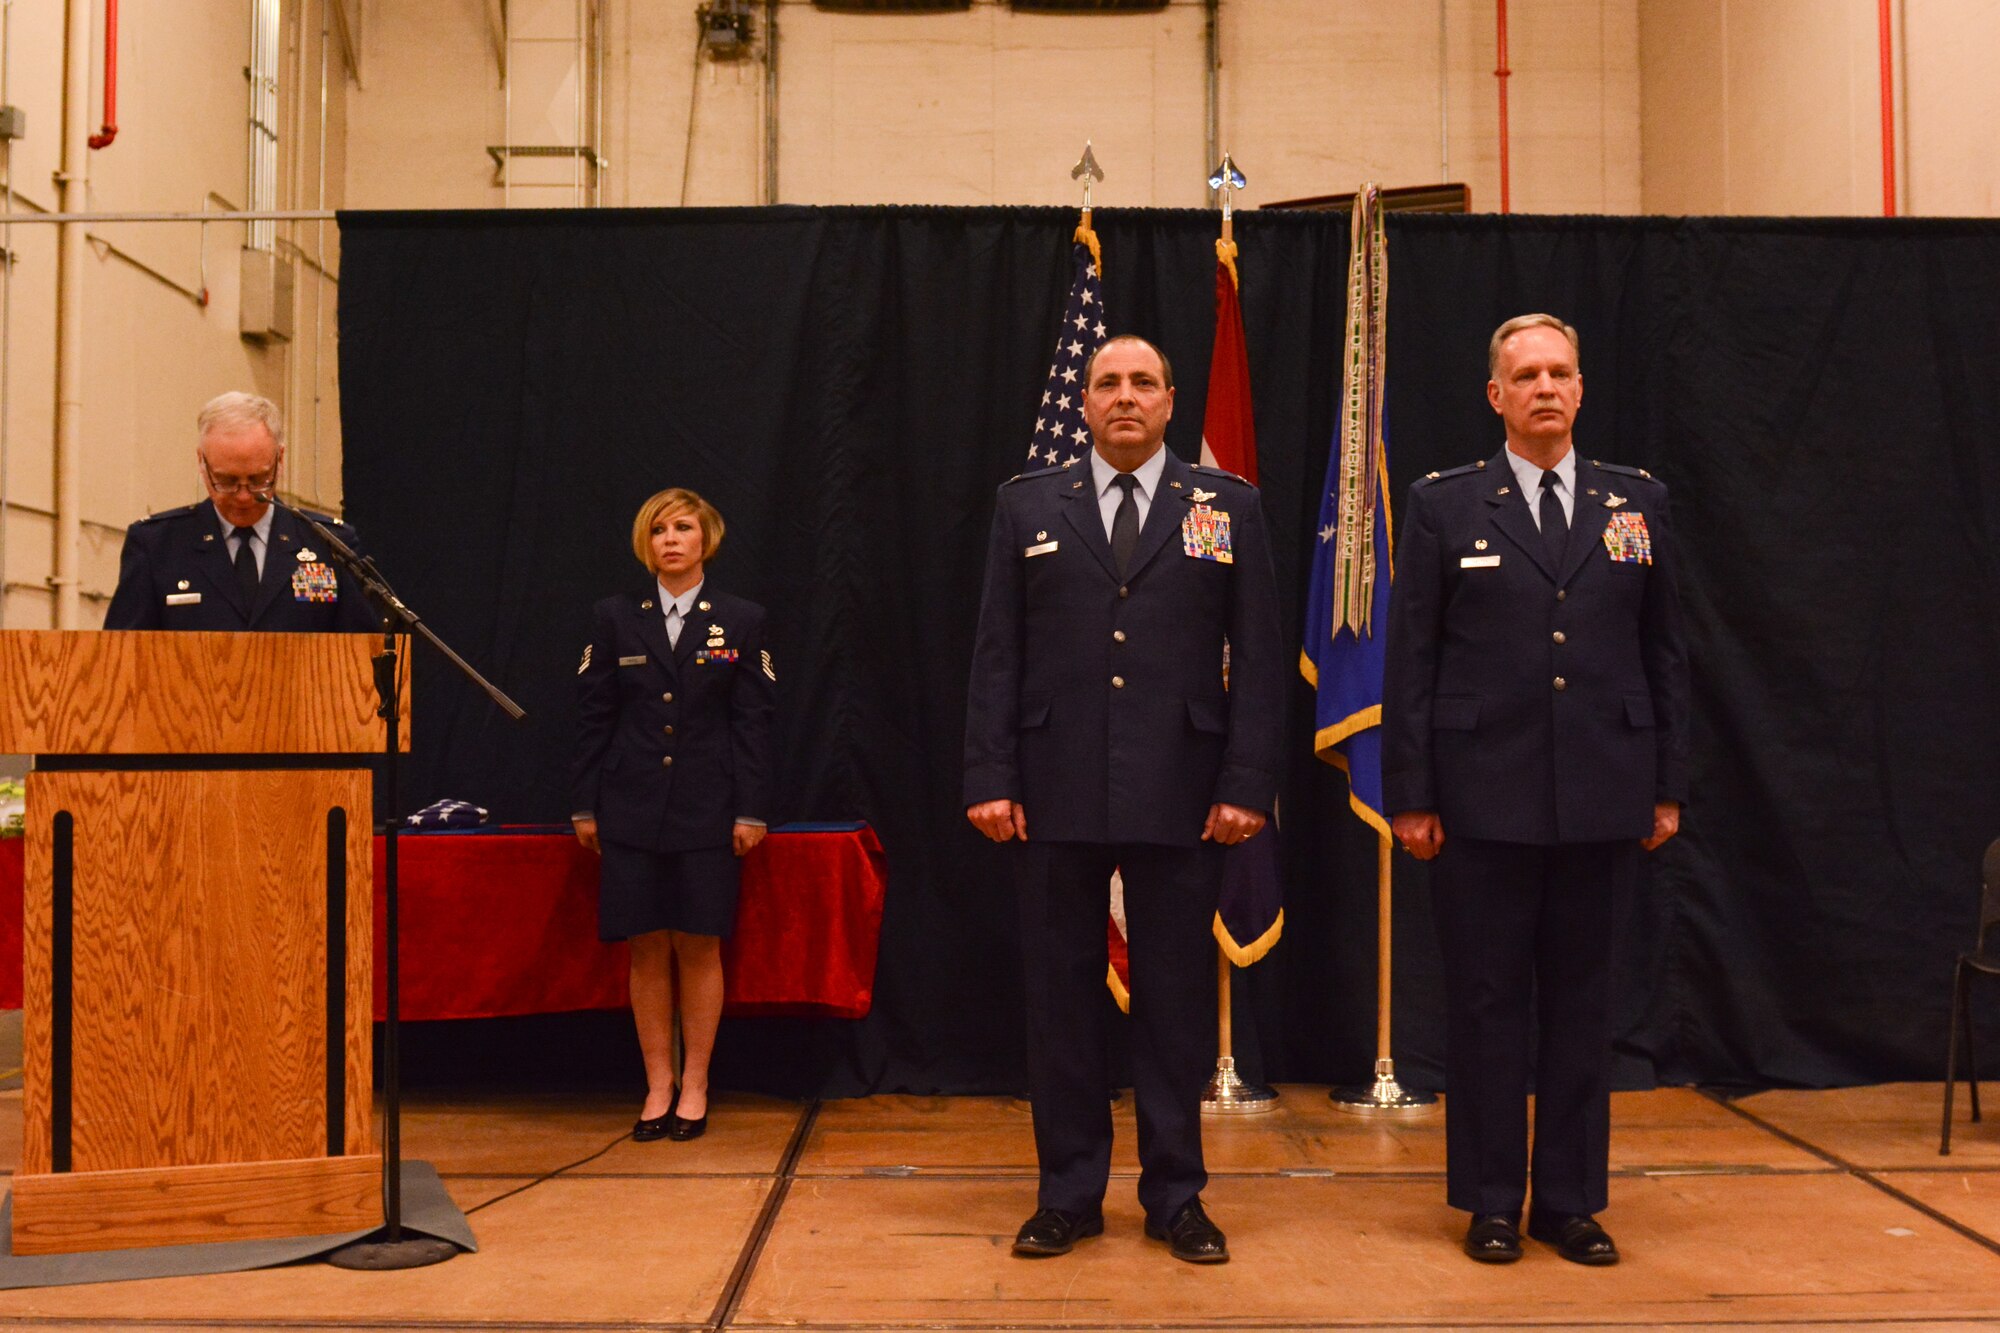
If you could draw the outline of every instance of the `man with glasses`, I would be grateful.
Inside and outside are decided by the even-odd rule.
[[[118,585],[105,618],[106,630],[290,631],[373,631],[379,622],[357,585],[339,568],[312,531],[296,516],[270,503],[283,457],[281,412],[273,402],[253,394],[231,391],[212,399],[198,414],[197,462],[209,499],[142,519],[127,530]],[[352,547],[357,540],[352,530],[315,513]]]

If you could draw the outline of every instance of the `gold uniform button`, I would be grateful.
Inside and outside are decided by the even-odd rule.
[[[1127,598],[1129,595],[1129,586],[1121,586],[1118,591],[1118,596],[1121,598]]]
[[[1113,637],[1115,642],[1122,644],[1127,641],[1127,634],[1122,630],[1114,630]]]
[[[663,757],[662,763],[664,767],[671,767],[674,761],[673,756],[670,755]]]
[[[1556,599],[1560,602],[1566,600],[1566,589],[1559,589],[1556,594]]]
[[[672,704],[674,696],[671,692],[662,694],[662,701],[665,703]]]
[[[663,727],[663,733],[668,736],[672,736],[674,733],[674,727],[671,725],[667,725]]]
[[[1125,687],[1125,682],[1122,676],[1114,676],[1111,681],[1112,685],[1115,689],[1121,689]]]
[[[1552,637],[1554,644],[1561,645],[1566,643],[1566,634],[1559,630],[1553,632]]]
[[[1554,679],[1553,686],[1556,691],[1564,691],[1567,687],[1567,683],[1565,678],[1559,676]]]

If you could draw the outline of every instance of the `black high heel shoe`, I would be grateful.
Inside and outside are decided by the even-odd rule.
[[[678,1091],[674,1106],[664,1118],[665,1126],[663,1131],[666,1137],[674,1141],[683,1142],[699,1138],[705,1133],[707,1118],[706,1109],[701,1117],[694,1119],[684,1118],[675,1113],[678,1105]]]
[[[678,1088],[667,1112],[657,1117],[637,1119],[631,1135],[635,1142],[649,1142],[674,1136],[674,1123],[685,1123],[675,1113],[678,1103],[679,1093]]]

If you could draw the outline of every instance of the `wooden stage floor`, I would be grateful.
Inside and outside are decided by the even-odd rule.
[[[1229,1233],[1235,1261],[1212,1269],[1178,1264],[1140,1234],[1130,1100],[1121,1106],[1106,1235],[1065,1258],[1024,1262],[1008,1254],[1012,1232],[1033,1206],[1033,1154],[1026,1109],[1005,1099],[884,1097],[811,1106],[743,1097],[719,1099],[707,1138],[687,1145],[624,1141],[635,1104],[601,1097],[425,1099],[406,1114],[408,1155],[436,1164],[477,1231],[483,1250],[426,1270],[359,1274],[315,1264],[216,1276],[0,1293],[0,1326],[65,1328],[680,1329],[1798,1328],[2000,1329],[2000,1119],[1958,1129],[1952,1158],[1937,1157],[1939,1085],[1911,1084],[1827,1092],[1768,1092],[1727,1104],[1685,1088],[1619,1095],[1614,1104],[1612,1207],[1605,1220],[1627,1255],[1616,1269],[1579,1269],[1533,1243],[1521,1264],[1495,1270],[1470,1263],[1456,1249],[1464,1219],[1443,1206],[1443,1116],[1390,1125],[1342,1116],[1318,1087],[1288,1087],[1275,1114],[1209,1123],[1210,1211]],[[19,1142],[19,1092],[0,1093],[0,1164],[11,1167]]]

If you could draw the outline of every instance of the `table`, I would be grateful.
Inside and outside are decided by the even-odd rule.
[[[478,1018],[624,1007],[626,1003],[626,946],[600,944],[595,933],[597,857],[581,848],[565,826],[535,826],[459,832],[402,834],[399,846],[402,930],[402,1016],[410,1020]],[[726,1012],[732,1015],[801,1015],[854,1019],[870,1009],[887,877],[881,845],[868,825],[782,825],[745,859],[737,932],[725,949]],[[0,839],[0,1008],[22,1007],[22,841]],[[376,1017],[380,1020],[386,983],[383,839],[376,838]]]

